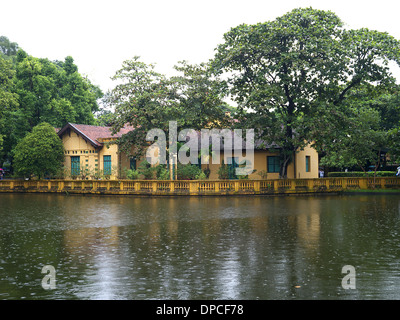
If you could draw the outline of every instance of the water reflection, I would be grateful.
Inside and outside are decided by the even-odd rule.
[[[43,195],[0,195],[1,204],[0,249],[0,298],[5,299],[309,299],[400,298],[399,258],[400,254],[399,220],[400,196],[357,196],[221,198],[216,197],[176,198],[92,197]],[[57,272],[57,289],[50,291],[41,289],[41,267],[47,264],[53,265]],[[344,290],[341,286],[341,268],[349,263],[357,269],[357,290]]]

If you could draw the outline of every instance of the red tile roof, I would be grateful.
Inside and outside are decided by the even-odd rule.
[[[127,133],[133,130],[133,127],[127,126],[123,128],[117,133],[113,135],[112,132],[112,128],[110,127],[96,126],[92,125],[76,124],[69,123],[57,132],[60,137],[68,128],[70,128],[87,139],[95,146],[99,147],[103,145],[100,139],[115,138],[121,137],[122,135]]]

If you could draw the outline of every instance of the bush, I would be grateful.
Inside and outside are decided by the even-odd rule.
[[[177,179],[180,180],[197,180],[200,176],[201,173],[203,173],[201,169],[196,165],[187,164],[187,165],[178,164],[177,169]],[[205,173],[204,176],[205,178]]]
[[[140,173],[138,170],[130,169],[128,170],[126,175],[128,179],[130,179],[134,180],[139,179]]]
[[[218,178],[221,179],[229,179],[229,168],[225,163],[224,165],[224,161],[222,161],[222,163],[218,170]]]
[[[154,173],[156,169],[156,167],[151,167],[150,163],[146,160],[145,160],[143,161],[142,161],[137,171],[138,171],[140,175],[143,175],[143,179],[148,180],[154,179]]]
[[[158,165],[153,167],[145,160],[139,166],[138,170],[128,170],[127,175],[128,179],[137,179],[141,176],[146,180],[156,179],[159,180],[170,180],[170,172],[166,165]],[[204,180],[207,178],[207,174],[200,169],[197,165],[193,165],[189,164],[187,165],[177,164],[177,180]]]
[[[206,173],[202,171],[203,172],[201,172],[197,175],[195,177],[196,180],[206,180],[207,178]]]
[[[26,135],[15,147],[14,162],[14,168],[17,175],[28,177],[34,175],[39,178],[50,177],[57,175],[63,167],[64,163],[64,148],[62,142],[51,125],[47,123],[41,123],[33,128],[31,132]]]
[[[330,172],[326,175],[329,177],[374,177],[374,172],[372,171],[367,172],[367,176],[364,172],[360,171],[354,171],[352,172]],[[396,171],[377,171],[376,173],[376,177],[392,177],[396,175]]]
[[[170,173],[166,166],[167,165],[158,165],[155,170],[156,172],[156,178],[159,180],[169,180],[170,176]]]

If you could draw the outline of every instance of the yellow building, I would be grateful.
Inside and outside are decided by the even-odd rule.
[[[113,136],[110,127],[105,127],[69,123],[58,131],[58,135],[62,139],[65,151],[65,165],[68,177],[92,178],[97,174],[100,176],[106,176],[113,180],[119,177],[124,177],[124,173],[127,169],[132,168],[136,169],[138,163],[133,153],[129,155],[119,152],[117,144],[108,144],[134,129],[131,127],[126,127]],[[318,154],[315,149],[308,145],[304,149],[296,152],[294,159],[288,166],[288,178],[318,178],[319,169]],[[254,154],[254,166],[255,172],[249,175],[249,179],[279,179],[279,151],[272,152],[267,150],[257,149],[257,145]],[[210,164],[202,164],[202,170],[208,168],[210,172],[209,180],[218,180],[218,170],[221,164],[213,164],[210,158]],[[239,162],[243,159],[234,156],[228,157],[221,152],[221,160],[223,159],[225,164],[231,165]],[[276,147],[270,150],[280,149]]]
[[[295,155],[294,160],[288,165],[287,172],[287,178],[300,178],[304,179],[311,178],[318,178],[319,174],[319,159],[317,151],[308,144],[303,150],[299,150]],[[249,179],[257,180],[262,179],[279,179],[280,164],[279,153],[276,147],[270,151],[255,148],[254,153],[254,173],[248,175]],[[218,171],[220,164],[211,164],[207,165],[202,164],[202,169],[209,168],[210,170],[209,180],[214,180],[218,179]],[[221,154],[221,159],[223,158],[225,164],[239,163],[243,160],[239,157],[234,160],[233,157],[226,157]]]
[[[122,160],[116,144],[107,144],[113,141],[132,130],[132,128],[127,127],[122,129],[118,134],[112,135],[111,128],[105,127],[69,123],[57,132],[63,143],[65,151],[65,166],[67,170],[67,176],[72,177],[78,177],[100,175],[108,176],[112,179],[116,179],[121,174],[121,164]]]

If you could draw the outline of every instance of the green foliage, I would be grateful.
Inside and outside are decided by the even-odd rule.
[[[33,128],[32,132],[26,135],[18,144],[15,149],[14,161],[15,171],[18,175],[25,176],[29,176],[34,175],[41,178],[48,176],[56,175],[63,166],[64,156],[64,148],[61,140],[55,132],[53,127],[49,124],[45,123],[41,123],[41,124]]]
[[[321,159],[321,165],[342,168],[351,167],[356,165],[360,167],[363,171],[367,171],[367,165],[375,165],[375,172],[382,162],[381,152],[388,146],[388,133],[381,129],[381,119],[378,111],[368,107],[356,107],[348,106],[348,117],[346,120],[347,126],[341,129],[336,135],[336,140],[330,145],[325,146],[325,155]]]
[[[158,165],[155,170],[156,172],[156,176],[157,180],[169,180],[170,178],[170,173],[166,166],[167,165]]]
[[[7,133],[5,129],[8,121],[7,114],[14,111],[18,106],[18,96],[13,91],[13,79],[15,72],[12,68],[11,62],[6,60],[0,55],[0,160],[1,158],[1,153],[2,153],[4,137],[6,137]]]
[[[177,179],[180,180],[190,180],[205,179],[205,175],[202,171],[197,165],[187,164],[185,165],[178,163],[177,168]]]
[[[99,126],[103,126],[110,127],[113,125],[115,116],[113,112],[109,110],[103,109],[102,108],[95,116],[95,125]]]
[[[224,179],[229,179],[229,169],[228,165],[225,164],[223,160],[222,163],[218,170],[217,175],[218,173],[218,178],[221,179],[226,180]]]
[[[0,163],[6,159],[12,160],[13,150],[19,141],[37,125],[43,122],[47,122],[54,127],[62,127],[68,122],[91,124],[95,123],[94,113],[99,111],[97,100],[103,96],[101,90],[78,72],[78,68],[75,64],[72,57],[66,57],[64,61],[52,61],[45,59],[32,57],[18,47],[17,43],[11,42],[5,37],[0,37],[0,136],[3,142],[0,146]]]
[[[195,176],[195,180],[206,180],[207,178],[206,173],[202,171],[200,173]]]
[[[223,86],[220,81],[212,78],[208,64],[192,65],[182,61],[176,68],[182,75],[169,78],[155,71],[155,66],[141,62],[137,56],[130,60],[124,61],[121,69],[117,71],[113,79],[120,83],[105,97],[105,102],[110,109],[115,109],[115,115],[112,122],[113,129],[117,132],[127,123],[136,129],[125,135],[118,142],[121,150],[129,152],[132,146],[136,147],[136,155],[141,157],[146,146],[144,142],[148,131],[155,128],[159,128],[168,134],[169,126],[169,121],[177,121],[179,131],[183,128],[199,129],[212,124],[222,123],[226,118],[223,109],[224,103],[222,99]]]
[[[400,161],[400,128],[396,127],[388,131],[388,147],[391,161],[399,163]]]
[[[176,91],[177,102],[176,106],[180,121],[184,127],[199,130],[208,127],[220,127],[226,125],[228,120],[225,116],[225,111],[231,110],[229,106],[223,102],[222,98],[227,88],[226,83],[213,75],[209,64],[203,63],[196,65],[192,65],[185,61],[181,61],[174,67],[181,75],[170,78],[170,82]]]
[[[3,58],[12,62],[14,62],[16,58],[17,52],[19,47],[17,43],[13,42],[11,42],[8,38],[4,36],[0,36],[0,58]]]
[[[390,60],[400,64],[400,42],[386,33],[366,29],[352,30],[344,30],[342,21],[333,12],[306,8],[294,10],[274,20],[254,25],[243,24],[232,29],[224,35],[224,42],[219,46],[212,65],[217,72],[227,74],[230,93],[238,105],[241,116],[240,123],[258,129],[258,135],[268,143],[274,143],[280,146],[282,162],[280,176],[284,178],[287,174],[287,167],[292,160],[295,151],[304,147],[305,143],[314,141],[319,151],[323,152],[325,147],[341,139],[341,129],[347,126],[347,117],[345,101],[354,90],[365,84],[381,88],[392,87],[395,82],[388,67]]]
[[[62,127],[68,122],[88,124],[94,124],[94,117],[93,113],[98,110],[97,100],[99,96],[97,89],[85,78],[80,75],[77,70],[77,66],[73,64],[73,58],[67,57],[64,62],[53,63],[47,59],[41,59],[23,55],[17,59],[16,70],[16,91],[20,98],[20,106],[24,113],[24,119],[20,119],[27,124],[29,129],[41,122],[46,121],[56,127]]]
[[[139,179],[140,173],[138,170],[133,169],[129,169],[127,172],[127,178],[130,179],[134,180]]]
[[[71,168],[64,167],[60,172],[58,175],[63,178],[70,177],[68,178],[74,179],[89,180],[87,179],[98,180],[106,180],[110,179],[112,175],[116,175],[118,170],[117,171],[117,166],[112,166],[111,171],[111,175],[109,173],[105,174],[103,170],[96,167],[94,168],[91,166],[84,166],[80,167],[79,172],[71,172]]]
[[[156,167],[152,167],[148,161],[147,160],[143,160],[140,164],[137,170],[143,179],[147,180],[151,180],[154,179],[155,175]]]

